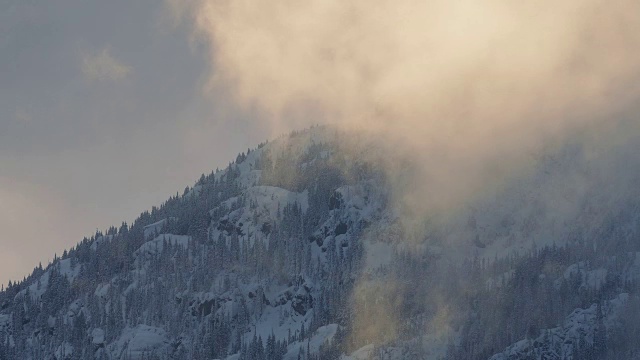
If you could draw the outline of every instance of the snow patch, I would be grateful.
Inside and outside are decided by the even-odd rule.
[[[340,359],[342,360],[366,360],[371,359],[374,351],[374,346],[373,344],[369,344],[357,350],[350,355],[348,356],[344,356]]]
[[[96,328],[92,330],[91,334],[92,344],[98,345],[103,344],[104,344],[105,338],[105,333],[103,329],[99,328]]]
[[[153,353],[160,354],[166,349],[169,344],[168,338],[166,332],[162,329],[146,325],[138,325],[136,328],[124,328],[121,336],[113,343],[109,345],[110,352],[115,355],[114,359],[126,359],[137,360]]]
[[[254,186],[245,190],[242,195],[231,198],[223,202],[220,206],[210,210],[210,214],[214,215],[221,207],[225,209],[235,209],[220,219],[212,225],[210,234],[211,238],[216,239],[222,234],[227,236],[234,232],[238,233],[242,236],[246,234],[251,242],[257,237],[261,237],[266,238],[272,223],[278,219],[278,213],[283,211],[284,207],[290,204],[298,204],[303,212],[308,211],[308,193],[306,190],[300,193],[292,192],[282,188],[270,186]],[[238,207],[239,204],[247,204],[244,206]]]
[[[81,267],[77,265],[74,267],[71,266],[71,258],[66,258],[68,259],[60,260],[58,264],[58,269],[63,276],[67,277],[70,283],[74,283],[73,282],[79,273]]]
[[[108,283],[106,284],[99,284],[96,288],[94,295],[97,297],[103,298],[103,300],[107,296],[111,285]]]
[[[55,263],[41,275],[39,279],[34,282],[28,287],[22,290],[16,294],[15,299],[16,300],[22,299],[25,295],[27,291],[33,300],[39,300],[44,293],[48,289],[50,274],[54,266],[57,269],[61,275],[66,277],[71,285],[79,273],[80,269],[79,265],[72,267],[70,258],[66,259],[60,260]]]
[[[190,237],[185,235],[163,234],[158,236],[154,239],[145,243],[138,249],[134,252],[134,256],[136,259],[136,261],[145,260],[149,260],[159,254],[162,253],[165,243],[170,244],[174,246],[180,246],[185,248],[189,245]]]
[[[287,353],[284,355],[283,360],[296,360],[301,349],[306,353],[308,351],[312,354],[318,353],[321,345],[332,340],[336,333],[338,328],[338,324],[329,324],[321,327],[316,330],[310,339],[306,339],[303,341],[294,342],[287,347]]]
[[[271,214],[277,214],[278,202],[282,208],[283,207],[288,204],[297,203],[301,206],[303,212],[306,212],[308,208],[308,193],[306,190],[302,193],[292,192],[282,188],[270,186],[255,186],[246,190],[245,194],[247,200],[252,199],[256,202],[257,206],[267,211]]]
[[[67,342],[64,342],[56,349],[55,354],[55,359],[58,360],[64,360],[68,359],[72,356],[73,352],[73,348],[71,344]]]
[[[178,219],[177,218],[170,218],[166,218],[151,224],[144,226],[143,231],[145,239],[154,236],[161,231],[168,221],[171,220],[173,221]]]
[[[95,252],[100,244],[109,242],[113,239],[113,235],[107,235],[103,236],[100,236],[96,238],[93,242],[90,247]]]
[[[555,281],[553,285],[557,288],[560,288],[563,279],[568,280],[576,276],[580,278],[581,288],[598,289],[606,282],[607,273],[608,273],[607,269],[601,268],[589,270],[589,264],[583,261],[569,266],[564,272],[562,278]]]

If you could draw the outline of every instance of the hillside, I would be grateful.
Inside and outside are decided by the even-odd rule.
[[[383,152],[364,136],[321,126],[283,136],[239,155],[227,168],[201,177],[195,184],[134,220],[92,235],[44,268],[38,267],[23,281],[11,284],[0,293],[0,359],[227,359],[231,360],[330,359],[639,359],[640,319],[640,162],[634,154],[640,153],[640,139],[630,138],[610,146],[595,146],[580,136],[531,156],[531,167],[506,180],[504,184],[445,215],[428,213],[413,219],[397,199],[413,190],[398,187],[395,174],[377,159]]]

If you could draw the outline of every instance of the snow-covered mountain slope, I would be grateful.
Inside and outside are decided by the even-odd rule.
[[[614,332],[619,323],[619,317],[623,315],[626,303],[629,295],[624,293],[602,304],[593,304],[585,309],[578,308],[566,317],[561,326],[550,329],[543,329],[538,337],[519,341],[509,347],[502,353],[492,356],[490,360],[522,359],[529,358],[558,359],[583,359],[593,355],[601,355],[606,352],[607,332]]]
[[[362,136],[326,127],[317,127],[278,138],[240,155],[225,169],[201,177],[193,186],[133,221],[87,238],[44,269],[38,268],[24,281],[12,284],[0,294],[0,359],[435,359],[606,358],[632,358],[639,348],[632,340],[640,328],[638,290],[640,271],[640,187],[640,164],[626,154],[640,147],[640,142],[631,140],[595,154],[579,139],[532,157],[533,166],[487,196],[480,196],[446,217],[410,219],[397,199],[411,193],[412,189],[398,189],[386,165],[375,161],[384,150],[370,147],[376,141],[361,141]]]

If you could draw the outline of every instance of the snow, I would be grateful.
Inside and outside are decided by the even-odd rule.
[[[63,259],[65,260],[60,260],[58,264],[60,273],[64,276],[66,276],[70,283],[74,283],[73,282],[79,273],[80,269],[80,266],[71,267],[71,259]]]
[[[97,286],[95,291],[94,294],[96,297],[103,298],[103,299],[107,297],[111,285],[108,283],[106,284],[100,284]]]
[[[605,283],[607,274],[607,270],[602,268],[597,269],[586,272],[585,276],[585,280],[584,282],[589,288],[598,289]]]
[[[159,328],[146,325],[139,325],[134,328],[128,327],[124,329],[120,337],[108,346],[111,353],[115,355],[114,359],[127,359],[136,360],[140,359],[144,356],[153,352],[160,353],[169,345],[168,337],[165,331]]]
[[[241,186],[245,188],[256,185],[259,181],[262,174],[262,170],[251,170],[247,172],[242,172],[240,177],[238,181],[239,181],[240,185]]]
[[[68,324],[72,324],[73,320],[72,319],[80,314],[80,312],[84,310],[84,306],[82,300],[78,299],[79,300],[76,300],[70,304],[65,319],[65,323]]]
[[[145,239],[156,234],[157,232],[161,231],[163,227],[167,221],[167,219],[163,219],[161,220],[156,222],[145,226],[143,230],[144,235]]]
[[[306,352],[308,348],[311,353],[314,354],[318,352],[321,346],[326,342],[331,342],[338,329],[338,324],[329,324],[321,327],[316,330],[310,339],[299,342],[294,342],[288,345],[286,354],[284,355],[283,360],[296,360],[297,358],[301,347]]]
[[[99,345],[104,343],[105,339],[105,333],[103,329],[98,328],[94,328],[91,333],[92,344],[94,344]]]
[[[73,352],[73,348],[71,344],[67,342],[63,342],[56,350],[55,352],[55,356],[56,360],[65,360],[72,356]]]
[[[265,309],[260,319],[256,321],[253,329],[245,334],[244,337],[246,341],[250,341],[252,339],[254,331],[265,340],[272,332],[278,339],[286,338],[290,330],[292,335],[299,331],[302,323],[305,323],[307,327],[311,319],[310,312],[304,317],[300,316],[291,309],[291,302],[289,301],[285,304],[277,307],[269,306]],[[289,314],[288,316],[284,315],[286,310]]]
[[[202,186],[200,185],[196,185],[189,189],[188,191],[184,196],[185,198],[198,197],[202,189]]]
[[[383,201],[385,197],[381,192],[382,190],[378,184],[371,180],[367,180],[354,185],[346,185],[339,187],[336,191],[336,193],[340,193],[344,202],[344,212],[343,216],[348,216],[353,218],[372,219],[378,215],[380,209],[383,208]]]
[[[10,315],[2,314],[0,314],[0,332],[2,332],[6,331],[9,326],[11,319]]]
[[[39,300],[46,290],[47,290],[48,286],[51,269],[49,268],[42,274],[38,280],[33,283],[26,289],[22,290],[16,294],[15,299],[20,299],[25,296],[27,290],[33,300]],[[60,260],[50,266],[55,266],[62,276],[66,276],[70,283],[73,283],[80,270],[80,266],[71,267],[71,259],[67,258],[68,259]]]
[[[570,314],[565,319],[562,326],[550,329],[542,330],[540,336],[535,339],[527,339],[521,340],[508,347],[502,353],[496,354],[489,359],[492,360],[503,360],[519,358],[523,358],[528,354],[536,353],[539,358],[544,358],[545,353],[553,352],[556,358],[572,358],[574,347],[582,337],[589,344],[593,344],[594,336],[594,331],[597,327],[597,304],[593,304],[589,307],[584,309],[580,308],[576,309]],[[606,328],[613,328],[616,324],[618,312],[628,299],[629,295],[625,293],[621,293],[615,298],[603,304],[602,308],[602,312],[604,316],[603,323]]]
[[[306,190],[301,193],[292,192],[278,187],[268,186],[256,186],[246,190],[246,196],[253,198],[257,202],[258,206],[267,210],[270,214],[275,214],[277,211],[278,202],[281,202],[281,207],[287,204],[298,203],[301,207],[303,212],[306,212],[308,208],[308,193]]]
[[[261,171],[253,169],[253,167],[256,162],[261,156],[264,150],[269,147],[271,143],[261,148],[255,149],[249,152],[246,157],[244,161],[232,165],[237,167],[240,172],[240,175],[238,181],[241,186],[245,188],[256,185],[259,180],[261,175]],[[215,180],[218,181],[227,174],[227,169],[218,171],[214,174]]]
[[[301,193],[292,192],[279,187],[269,186],[254,186],[245,190],[243,194],[247,201],[248,202],[252,200],[256,203],[259,211],[270,215],[275,219],[278,207],[282,208],[288,204],[298,203],[301,207],[303,212],[306,212],[308,208],[308,193],[306,190]],[[233,203],[240,199],[237,197],[233,197],[222,203],[228,207],[232,207]]]
[[[329,211],[329,217],[312,235],[321,247],[312,246],[312,258],[326,260],[327,245],[334,242],[337,250],[350,247],[355,239],[360,238],[366,253],[365,272],[373,272],[390,263],[394,249],[400,241],[398,227],[394,225],[396,217],[384,216],[383,209],[384,196],[378,191],[380,186],[373,181],[367,180],[357,184],[339,187],[334,192],[340,196],[339,206]],[[342,228],[339,234],[335,235],[340,227]]]
[[[91,245],[91,249],[94,251],[96,251],[99,245],[100,244],[104,243],[109,242],[113,239],[113,235],[104,235],[106,236],[101,236],[97,237]]]
[[[55,317],[50,315],[47,320],[47,324],[50,328],[54,328],[56,324],[56,319]]]
[[[240,172],[238,182],[242,188],[249,188],[258,184],[261,176],[261,171],[253,168],[264,152],[270,152],[273,156],[277,156],[285,151],[290,151],[294,153],[303,153],[312,143],[325,143],[334,138],[333,133],[328,127],[318,126],[303,132],[292,134],[285,134],[259,148],[253,150],[248,153],[244,161],[231,165],[237,167]],[[218,181],[227,174],[227,169],[215,172],[215,179]],[[320,153],[320,159],[327,159],[331,155],[327,150]]]
[[[395,251],[414,251],[419,254],[426,252],[438,261],[455,264],[454,260],[472,255],[492,260],[513,253],[565,239],[566,218],[543,212],[531,196],[550,188],[551,195],[560,199],[556,204],[559,212],[571,213],[574,202],[571,191],[560,184],[526,179],[489,199],[479,199],[476,208],[451,216],[451,223],[444,224],[442,233],[420,237],[429,230],[414,225],[398,207],[394,207],[382,180],[354,180],[334,191],[341,195],[342,203],[322,216],[323,224],[313,224],[312,260],[321,274],[327,244],[331,243],[347,254],[353,244],[361,241],[364,249],[364,286],[371,278],[384,277]],[[159,277],[148,266],[148,261],[164,251],[167,243],[182,249],[189,247],[190,237],[170,234],[158,235],[172,218],[166,218],[144,227],[144,243],[133,253],[137,267],[128,273],[129,264],[108,283],[97,284],[93,282],[89,292],[55,316],[66,313],[65,322],[88,308],[87,296],[92,292],[98,299],[97,310],[112,309],[114,298],[123,300],[123,313],[127,315],[128,295],[132,289],[145,290],[134,294],[133,300],[163,292],[170,295],[162,300],[176,303],[182,325],[157,321],[148,315],[154,310],[145,308],[138,318],[126,319],[127,328],[109,345],[105,344],[105,328],[90,328],[86,341],[94,344],[111,359],[140,358],[147,352],[168,350],[170,341],[176,340],[187,350],[189,341],[197,343],[196,337],[188,338],[192,327],[202,320],[198,316],[210,313],[225,314],[227,319],[233,319],[242,311],[249,316],[245,328],[237,328],[245,343],[258,335],[264,340],[273,333],[280,341],[313,323],[314,309],[296,312],[294,306],[300,297],[311,295],[314,300],[331,284],[309,274],[318,284],[317,288],[306,279],[300,286],[275,278],[267,268],[262,275],[242,274],[237,267],[204,273],[200,267],[210,265],[194,250],[192,267],[183,274],[186,285],[167,276]],[[250,152],[245,160],[232,166],[238,169],[240,195],[224,201],[221,207],[210,211],[217,221],[226,221],[225,227],[212,222],[209,228],[210,239],[237,232],[250,244],[257,237],[269,238],[266,224],[278,223],[278,214],[287,204],[298,204],[304,213],[309,207],[308,191],[294,192],[274,186],[258,186],[262,171],[254,169],[257,160],[265,150],[275,157],[286,152],[302,152],[312,142],[327,141],[329,131],[321,129],[290,136],[284,136],[260,149]],[[419,344],[425,352],[425,359],[442,358],[456,332],[439,328],[434,333],[384,344],[371,344],[341,358],[345,360],[362,360],[377,356],[388,360],[411,358],[402,346],[411,343]],[[600,289],[609,274],[606,268],[580,262],[565,268],[554,268],[552,280],[560,281],[575,277],[581,281],[583,287]],[[578,309],[564,319],[561,326],[546,330],[558,338],[570,340],[594,327],[595,309],[593,305],[584,309]],[[321,345],[335,337],[338,325],[332,324],[320,328],[305,339],[288,345],[286,359],[296,359],[300,349],[317,352]],[[492,289],[513,278],[514,270],[509,270],[488,280],[486,285]],[[506,349],[505,353],[518,355],[531,348],[532,340],[521,340]],[[28,293],[38,298],[48,287],[48,271],[41,276],[37,290],[32,283]],[[73,282],[80,267],[72,268],[69,259],[55,265]],[[624,301],[623,295],[607,304],[607,324],[612,324],[617,304]],[[111,235],[96,238],[90,247],[111,250]],[[326,150],[300,167],[318,164],[333,154]],[[0,332],[12,323],[10,315],[0,315]],[[202,186],[194,185],[184,197],[199,197]],[[640,253],[636,253],[634,267],[640,279]],[[71,350],[66,342],[57,351],[63,357]],[[308,247],[308,240],[291,238],[286,241],[301,241]],[[50,315],[48,322],[53,327],[57,320]],[[225,174],[223,170],[215,175],[218,180]],[[225,277],[230,279],[227,286],[222,285]],[[49,349],[56,350],[61,340]],[[238,359],[236,353],[227,359]]]
[[[146,242],[142,245],[134,252],[134,256],[137,261],[144,260],[148,260],[161,253],[162,253],[165,242],[174,246],[180,246],[185,248],[189,245],[190,237],[185,235],[163,234],[158,236],[154,239]]]
[[[557,288],[560,288],[563,279],[568,280],[573,276],[578,276],[581,280],[581,288],[598,289],[605,283],[608,271],[603,268],[594,269],[590,270],[588,262],[582,261],[568,266],[564,272],[562,278],[555,281],[553,285]]]
[[[266,223],[270,224],[278,219],[278,209],[283,210],[283,208],[289,204],[298,204],[303,212],[308,211],[308,191],[298,193],[289,191],[280,187],[266,186],[254,186],[247,189],[239,196],[231,198],[225,201],[218,207],[210,210],[210,214],[214,214],[216,210],[222,207],[228,209],[237,208],[219,220],[218,224],[213,224],[211,231],[211,238],[216,239],[222,234],[228,236],[230,231],[234,228],[242,232],[242,234],[247,235],[251,243],[259,236],[264,236],[260,230],[261,226]],[[245,202],[246,206],[238,208],[236,204],[243,201]],[[223,226],[217,226],[220,224],[226,224]]]
[[[196,310],[202,302],[215,300],[217,309],[216,313],[232,317],[243,308],[257,315],[252,325],[242,335],[245,342],[250,342],[254,336],[259,336],[265,341],[272,333],[279,339],[286,339],[289,334],[294,336],[299,333],[302,325],[308,330],[314,315],[313,310],[309,308],[304,315],[297,313],[293,306],[294,302],[313,293],[314,285],[306,278],[301,285],[291,286],[270,284],[268,285],[263,282],[251,282],[245,285],[241,285],[236,291],[230,291],[217,295],[211,292],[194,294],[193,298]],[[332,327],[320,329],[315,335],[317,340],[312,340],[311,346],[315,349],[323,341],[332,335],[333,331]],[[267,302],[262,301],[263,294]],[[303,346],[306,350],[306,341]],[[295,349],[297,355],[298,345]],[[313,341],[319,344],[313,345]]]

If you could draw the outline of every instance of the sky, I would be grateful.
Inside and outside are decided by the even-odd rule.
[[[415,0],[311,0],[300,2],[285,0],[117,0],[94,2],[75,0],[0,0],[0,277],[0,284],[27,275],[33,267],[96,232],[132,219],[190,185],[202,174],[226,166],[238,153],[288,131],[328,122],[344,128],[368,131],[390,150],[416,158],[410,181],[391,181],[398,201],[418,220],[426,213],[451,211],[531,165],[530,156],[549,144],[564,142],[571,134],[612,124],[612,119],[628,118],[636,125],[640,98],[640,5],[637,0],[607,2],[596,0],[483,1]],[[394,164],[386,164],[389,175],[394,176]],[[603,136],[598,142],[612,142]]]
[[[191,28],[176,23],[163,2],[154,0],[81,1],[77,0],[0,0],[0,284],[27,276],[40,261],[44,266],[54,257],[96,231],[133,220],[141,213],[194,183],[202,173],[225,167],[236,154],[256,145],[270,136],[263,127],[253,121],[251,112],[235,110],[232,104],[217,102],[203,91],[210,70],[208,55],[193,37]]]

